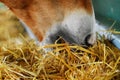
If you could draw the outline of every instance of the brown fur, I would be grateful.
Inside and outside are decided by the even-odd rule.
[[[2,2],[6,5],[15,13],[18,18],[20,18],[31,28],[34,33],[39,39],[41,41],[43,38],[47,30],[48,29],[49,29],[52,24],[62,21],[67,14],[65,14],[76,9],[82,9],[86,10],[87,13],[91,15],[93,11],[92,12],[91,0],[0,0]]]

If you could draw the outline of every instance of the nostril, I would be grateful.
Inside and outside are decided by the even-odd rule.
[[[90,43],[91,34],[88,34],[85,38],[85,42],[84,40],[85,44],[85,45],[89,46],[93,45]]]
[[[65,43],[65,40],[60,36],[55,37],[57,38],[56,41],[58,43]]]

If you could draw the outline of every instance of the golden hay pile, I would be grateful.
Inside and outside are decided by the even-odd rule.
[[[14,36],[14,38],[18,36],[19,34],[20,33],[25,33],[25,31],[23,27],[21,25],[19,21],[11,11],[7,9],[1,9],[0,7],[0,41],[4,41],[7,40],[12,37],[13,38]],[[26,34],[22,34],[24,35]]]
[[[53,48],[51,51],[45,52],[41,46],[37,46],[34,42],[35,41],[30,41],[24,40],[24,42],[23,43],[18,45],[14,44],[8,45],[0,47],[0,80],[120,80],[120,50],[119,50],[112,45],[108,40],[98,40],[94,46],[87,49],[80,46],[75,45],[73,46],[66,43],[60,44],[53,44],[44,46],[44,48]]]

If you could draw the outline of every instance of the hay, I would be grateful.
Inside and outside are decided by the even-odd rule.
[[[18,19],[16,17],[10,10],[6,9],[1,9],[0,7],[0,41],[5,41],[12,37],[13,38],[15,38],[20,35],[18,34],[20,33],[26,36],[25,31],[25,30],[22,26]]]
[[[38,46],[33,42],[35,41],[31,41],[23,40],[25,41],[21,43],[23,44],[15,45],[13,44],[8,46],[4,46],[0,47],[0,79],[3,80],[120,80],[120,51],[116,48],[107,40],[98,40],[95,45],[87,49],[80,46],[75,45],[73,46],[66,43],[60,44],[53,44],[44,46],[44,48],[42,46]],[[45,48],[53,48],[51,51],[45,52],[44,49]]]

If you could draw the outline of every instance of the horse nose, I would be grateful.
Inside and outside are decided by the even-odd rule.
[[[84,43],[86,44],[84,45],[91,46],[95,43],[96,39],[96,38],[95,34],[88,34],[85,38]]]
[[[74,44],[83,45],[81,44],[88,46],[93,45],[95,41],[95,38],[93,34],[89,34],[86,36],[85,37],[83,41],[82,37],[83,38],[82,36],[78,36],[74,34],[74,36],[70,31],[63,29],[65,30],[59,29],[58,31],[53,34],[50,34],[49,37],[50,43],[52,43],[56,42],[57,39],[58,43],[62,43],[66,42],[70,44]],[[84,36],[84,35],[83,34],[83,36]],[[58,39],[59,39],[59,40],[58,41]]]

